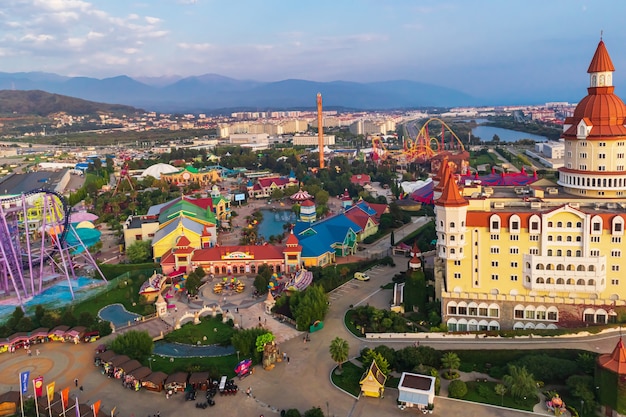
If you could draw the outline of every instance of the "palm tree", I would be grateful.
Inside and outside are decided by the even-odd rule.
[[[332,340],[329,349],[332,360],[337,363],[340,371],[342,368],[342,363],[348,359],[349,349],[349,345],[347,341],[338,337]]]
[[[505,385],[501,384],[497,384],[494,388],[496,394],[501,395],[501,405],[503,405],[503,397],[506,392],[507,392],[507,388]]]
[[[458,369],[460,366],[460,359],[456,353],[452,352],[446,352],[441,359],[442,365],[444,368],[448,368],[448,376],[452,378],[453,371]]]
[[[504,384],[508,389],[513,397],[517,398],[530,397],[536,395],[536,383],[533,374],[529,373],[525,367],[518,367],[514,365],[509,365],[509,374],[504,376],[503,379]]]

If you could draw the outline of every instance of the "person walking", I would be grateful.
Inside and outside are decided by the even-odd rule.
[[[74,379],[75,387],[78,387],[78,378],[76,378]]]

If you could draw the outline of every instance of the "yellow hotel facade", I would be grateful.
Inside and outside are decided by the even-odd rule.
[[[566,119],[561,137],[565,143],[565,159],[556,184],[542,179],[524,187],[502,186],[485,187],[478,184],[461,187],[450,171],[448,163],[443,163],[435,187],[435,207],[437,242],[435,265],[436,293],[442,304],[442,317],[449,331],[465,331],[511,329],[539,329],[582,326],[615,321],[619,313],[626,310],[626,237],[624,231],[626,220],[626,106],[615,94],[612,82],[613,65],[604,43],[601,39],[588,70],[589,78],[588,95],[579,102],[573,116]]]

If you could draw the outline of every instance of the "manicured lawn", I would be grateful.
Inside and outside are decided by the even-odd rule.
[[[199,343],[203,345],[219,344],[220,345],[230,345],[231,338],[235,331],[233,327],[227,324],[222,323],[220,314],[216,318],[210,317],[201,317],[200,324],[195,325],[191,322],[184,324],[181,328],[170,333],[165,336],[165,340],[169,342],[175,342],[195,345]]]
[[[236,375],[234,370],[238,363],[237,356],[233,355],[220,357],[214,357],[206,358],[202,357],[192,358],[175,358],[172,362],[170,358],[153,355],[152,366],[152,371],[161,371],[170,374],[180,371],[187,372],[209,371],[211,378],[218,378],[222,375],[227,375],[230,379]],[[255,371],[263,371],[259,366]],[[144,365],[149,366],[148,360]]]
[[[532,411],[534,406],[538,401],[537,397],[519,400],[512,398],[509,394],[505,394],[503,398],[499,395],[495,393],[495,388],[496,382],[481,382],[471,381],[467,383],[468,393],[462,400],[495,405],[516,409],[528,411]]]
[[[358,396],[360,392],[360,387],[359,382],[364,373],[364,369],[355,365],[351,362],[347,362],[342,365],[342,371],[341,375],[336,375],[337,368],[333,372],[331,378],[334,384],[341,388],[345,391],[355,396]]]

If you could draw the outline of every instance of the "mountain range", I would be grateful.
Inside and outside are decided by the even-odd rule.
[[[322,93],[324,108],[346,108],[358,110],[378,110],[427,107],[446,107],[484,104],[484,101],[454,89],[419,82],[403,80],[362,83],[342,81],[324,82],[291,79],[274,82],[263,82],[247,80],[239,80],[215,74],[188,77],[132,78],[124,75],[110,78],[70,77],[44,72],[30,72],[12,73],[0,72],[0,90],[38,90],[98,102],[122,104],[159,112],[174,112],[213,113],[219,110],[234,109],[249,109],[258,110],[304,108],[316,108],[316,93]]]

